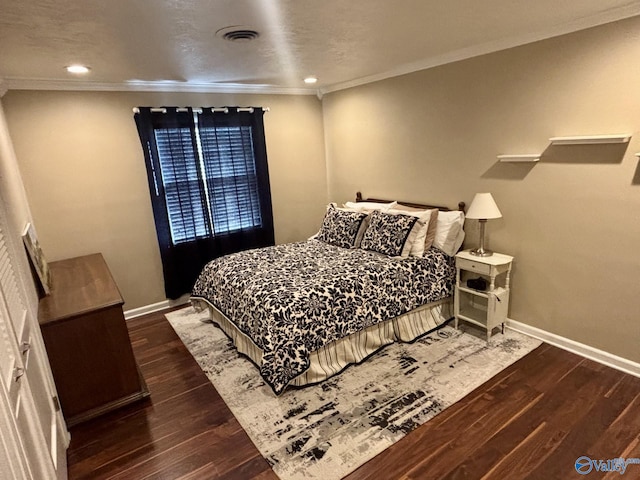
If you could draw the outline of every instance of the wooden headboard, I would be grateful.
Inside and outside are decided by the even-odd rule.
[[[397,201],[398,204],[406,206],[415,208],[430,209],[437,209],[443,211],[449,211],[453,210],[445,206],[431,205],[421,204],[401,201]],[[370,198],[363,199],[361,192],[356,192],[356,202],[365,202],[388,203],[394,200],[386,200],[382,199]],[[465,202],[458,202],[458,210],[464,212],[465,210]]]

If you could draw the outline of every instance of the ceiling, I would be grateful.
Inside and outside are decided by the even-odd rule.
[[[257,91],[279,93],[314,93],[331,91],[519,45],[640,14],[640,1],[616,0],[211,0],[0,0],[0,76],[4,88],[51,89],[208,91]],[[238,25],[258,30],[261,36],[250,42],[229,42],[215,35],[219,29]],[[90,73],[82,77],[72,76],[63,69],[74,62],[90,65]],[[306,86],[301,79],[311,74],[319,77],[316,85]]]

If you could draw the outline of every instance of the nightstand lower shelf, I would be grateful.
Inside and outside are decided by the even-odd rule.
[[[455,327],[458,328],[459,320],[468,322],[487,330],[487,339],[489,339],[494,328],[502,326],[501,331],[504,332],[504,322],[506,321],[508,306],[509,292],[506,288],[499,287],[489,292],[483,292],[461,287],[456,287],[455,314]]]

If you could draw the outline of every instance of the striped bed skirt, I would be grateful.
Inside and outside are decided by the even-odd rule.
[[[397,341],[410,342],[435,329],[453,316],[452,297],[421,306],[405,314],[369,327],[361,331],[333,342],[309,354],[310,367],[304,372],[290,382],[288,386],[303,386],[321,382],[335,375],[351,364],[359,363],[383,347]],[[218,325],[233,342],[238,351],[248,357],[259,367],[262,363],[263,350],[253,342],[253,340],[241,331],[220,310],[203,299],[190,299],[197,310],[207,308],[212,321]]]

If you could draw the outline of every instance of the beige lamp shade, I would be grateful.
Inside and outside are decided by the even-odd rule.
[[[501,218],[502,215],[498,207],[490,193],[477,193],[474,198],[465,216],[469,219],[490,219]]]

